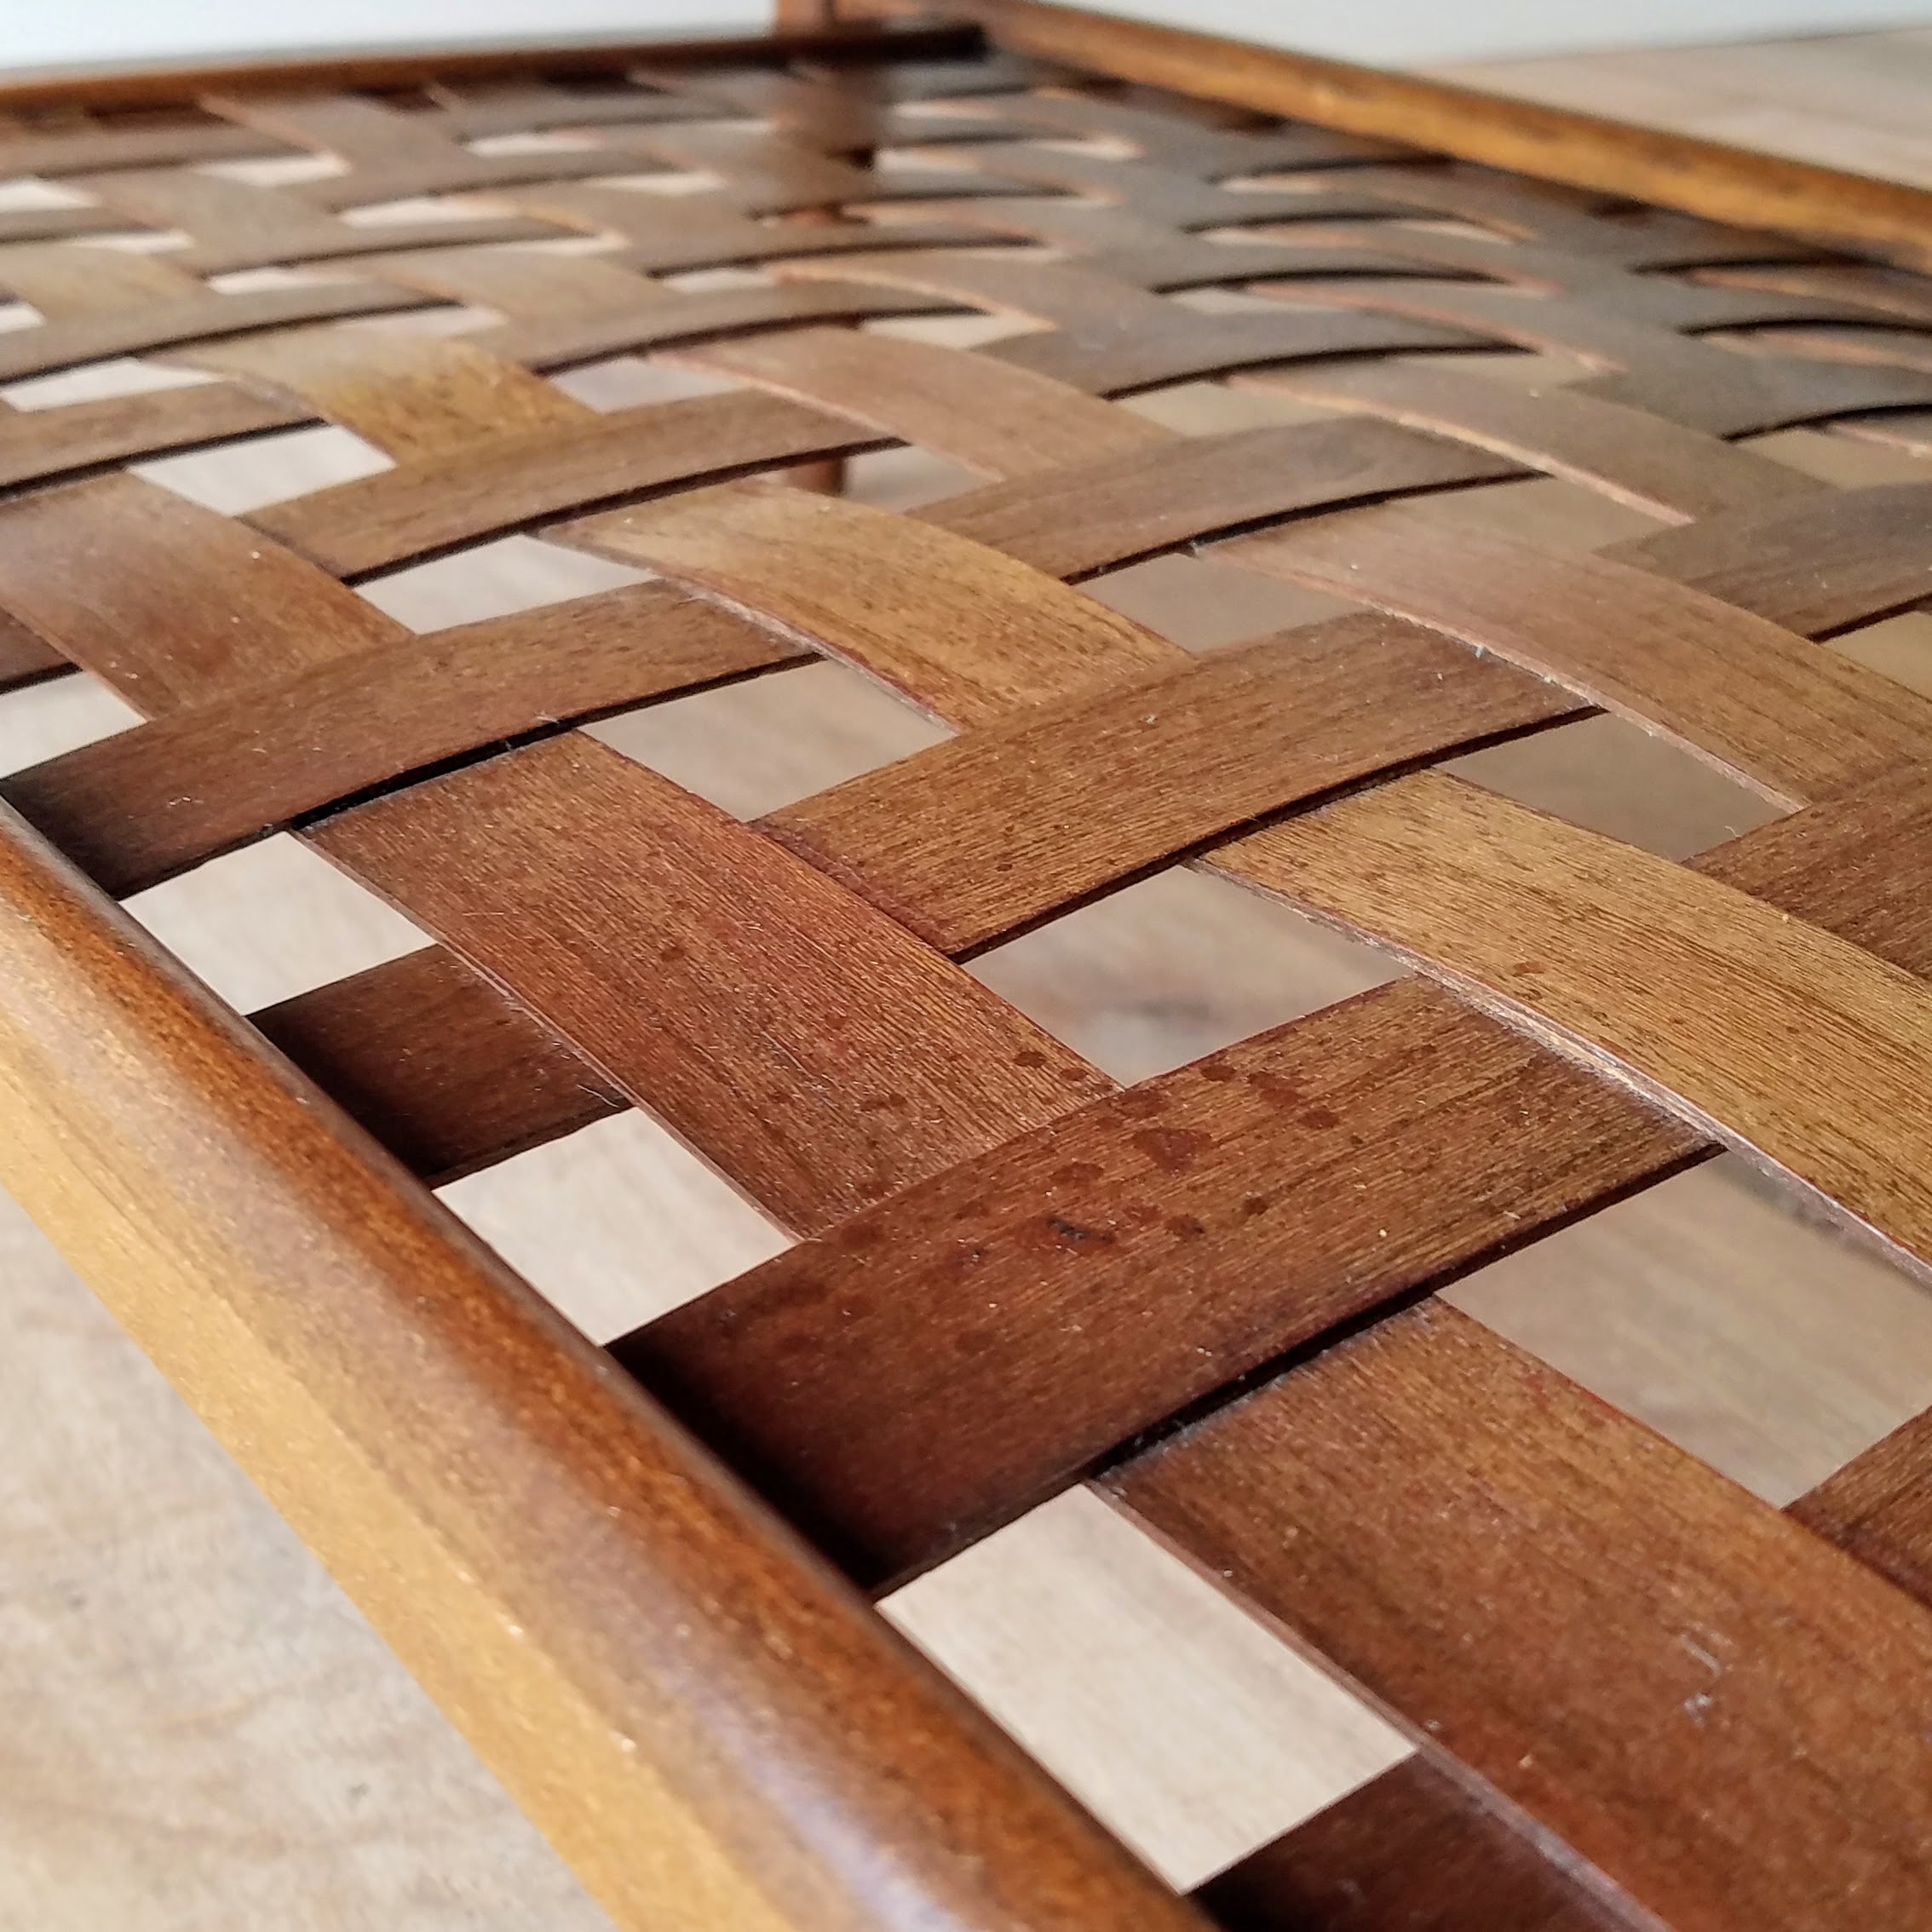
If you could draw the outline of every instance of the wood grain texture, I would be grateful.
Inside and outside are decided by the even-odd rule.
[[[1527,391],[1440,367],[1425,370],[1392,363],[1249,374],[1239,379],[1295,396],[1455,437],[1676,521],[1690,521],[1724,510],[1820,492],[1815,480],[1663,417],[1556,388]]]
[[[1110,1489],[1141,1519],[1303,1637],[1667,1923],[1706,1932],[1726,1927],[1836,1928],[1868,1909],[1911,1923],[1932,1895],[1920,1810],[1929,1788],[1918,1680],[1932,1631],[1920,1608],[1869,1571],[1453,1310],[1431,1302],[1343,1343],[1108,1478]]]
[[[1055,1041],[948,963],[777,846],[602,745],[575,735],[532,747],[324,821],[309,836],[319,848],[409,908],[472,965],[522,995],[616,1084],[657,1113],[780,1218],[812,1228],[1072,1107],[1093,1074]]]
[[[1519,1820],[1505,1820],[1420,1755],[1383,1774],[1201,1888],[1199,1902],[1227,1932],[1604,1932],[1628,1923],[1621,1911],[1598,1898],[1532,1846]]]
[[[223,1435],[248,1448],[258,1481],[322,1550],[616,1912],[639,1924],[883,1926],[906,1908],[990,1926],[1078,1926],[1095,1912],[1179,1929],[1193,1919],[1038,1777],[992,1728],[910,1654],[436,1204],[398,1185],[398,1171],[11,819],[0,842],[6,965],[0,1060],[10,1095],[7,1183],[66,1239],[89,1279]],[[624,1607],[592,1629],[582,1613],[587,1595]],[[174,1185],[183,1163],[227,1199]]]
[[[849,502],[753,486],[688,492],[660,507],[618,512],[566,532],[571,540],[621,560],[642,562],[768,621],[779,633],[830,651],[903,690],[917,702],[963,726],[990,721],[1016,704],[1041,703],[1100,689],[1128,676],[1165,670],[1182,658],[1176,647],[1033,568],[938,528]],[[948,618],[942,635],[934,635],[924,614],[924,601],[943,584]]]
[[[1579,706],[1561,690],[1493,661],[1476,660],[1429,631],[1366,616],[1290,633],[1084,697],[1028,707],[1011,722],[971,732],[781,810],[763,821],[768,830],[944,951],[964,954],[1262,814],[1374,773],[1577,715]]]
[[[697,689],[796,661],[796,652],[740,620],[648,584],[567,601],[400,643],[394,639],[240,688],[157,723],[100,741],[0,781],[0,793],[106,891],[123,898],[320,809],[429,767],[672,693]],[[198,776],[216,766],[239,767],[251,782],[207,789]]]
[[[1923,981],[1842,940],[1708,877],[1552,819],[1446,776],[1421,773],[1253,836],[1218,857],[1222,865],[1411,953],[1573,1051],[1607,1061],[1694,1119],[1817,1192],[1923,1266],[1932,1261],[1932,1200],[1918,1094],[1932,1049],[1932,1005]]]
[[[651,65],[308,70],[270,87],[203,78],[208,108],[12,110],[0,150],[101,203],[0,216],[0,291],[15,296],[0,471],[28,491],[0,507],[0,680],[90,673],[155,722],[18,772],[0,791],[155,922],[298,847],[181,874],[285,826],[446,941],[268,1007],[249,1032],[210,1010],[0,808],[0,863],[23,906],[9,988],[58,1206],[169,1350],[393,1614],[425,1613],[412,1652],[629,1921],[796,1928],[1154,1926],[1199,1922],[1057,1801],[667,1423],[583,1351],[555,1363],[528,1301],[290,1070],[305,1069],[422,1178],[475,1177],[455,1199],[592,1334],[640,1321],[618,1358],[860,1583],[919,1575],[1096,1469],[1124,1485],[1291,1391],[1341,1386],[1291,1418],[1312,1450],[1201,1492],[1258,1500],[1262,1614],[1338,1629],[1337,1661],[1410,1725],[1423,1757],[1240,1867],[1205,1901],[1232,1922],[1823,1926],[1854,1909],[1908,1924],[1924,1900],[1923,1739],[1905,1695],[1926,1637],[1923,1422],[1879,1442],[1799,1507],[1865,1565],[1853,1587],[1798,1533],[1478,1334],[1463,1376],[1423,1295],[1738,1142],[1925,1262],[1926,827],[1924,352],[1918,285],[1758,233],[999,55],[936,70],[831,37]],[[747,1232],[722,1262],[676,1229],[580,1293],[566,1280],[660,1120],[659,1163]],[[1498,780],[1683,853],[1766,810],[1605,717],[1547,732],[1609,703],[1799,811],[1677,867],[1412,768],[1479,746]],[[1676,1683],[1680,1596],[1749,1651],[1739,1703]],[[1362,930],[1428,969],[1322,1009],[1376,977],[1229,882]],[[1125,986],[1152,906],[1163,947],[1221,957],[1084,1011],[1055,970]],[[645,1464],[694,1485],[701,1511],[596,1514]],[[603,565],[519,538],[572,517],[563,540],[666,580],[490,617],[610,578]],[[1327,1571],[1266,1514],[1299,1485],[1336,1526]],[[72,744],[101,723],[85,676],[32,699]],[[949,739],[826,664],[736,693],[720,687],[824,654],[929,712]],[[596,1174],[539,1241],[501,1205]],[[1597,779],[1619,744],[1663,796],[1628,810]],[[1837,1417],[1842,1455],[1910,1408],[1903,1365],[1888,1408]],[[589,1139],[487,1178],[477,1170],[587,1125]],[[572,724],[687,693],[690,704],[584,735]],[[312,423],[227,464],[202,451]],[[45,952],[72,932],[77,995]],[[112,216],[139,245],[78,246]],[[1682,789],[1707,817],[1660,831]],[[812,741],[842,681],[854,711]]]
[[[1926,192],[1865,175],[1801,163],[1434,82],[1139,22],[1124,23],[1038,0],[969,0],[961,11],[987,24],[1005,46],[1087,64],[1123,78],[1370,135],[1389,135],[1523,174],[1594,187],[1723,220],[1845,239],[1923,269]]]
[[[1700,590],[1602,557],[1559,558],[1510,535],[1478,533],[1446,521],[1426,507],[1388,504],[1228,543],[1217,554],[1241,564],[1359,597],[1415,621],[1433,624],[1569,685],[1581,695],[1677,738],[1688,746],[1789,803],[1805,803],[1932,753],[1932,701]]]
[[[547,429],[463,444],[451,452],[254,511],[250,522],[341,577],[352,578],[449,550],[467,542],[657,490],[811,457],[848,453],[877,440],[842,419],[764,396],[742,393],[641,405],[589,420],[576,434],[560,439]]]
[[[669,1315],[617,1345],[616,1355],[866,1584],[882,1587],[928,1567],[1050,1493],[1136,1431],[1293,1345],[1463,1260],[1691,1155],[1695,1136],[1427,988],[1412,981],[1382,990],[1086,1108],[953,1170]]]

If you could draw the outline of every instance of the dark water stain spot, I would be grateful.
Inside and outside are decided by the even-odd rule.
[[[1179,1173],[1192,1165],[1196,1157],[1212,1144],[1208,1136],[1196,1130],[1183,1129],[1146,1129],[1132,1136],[1133,1144],[1159,1168],[1169,1173]]]

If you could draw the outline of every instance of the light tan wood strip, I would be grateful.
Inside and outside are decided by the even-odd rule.
[[[1921,1099],[1932,1072],[1932,986],[1838,938],[1698,873],[1544,815],[1441,773],[1420,773],[1254,835],[1216,854],[1223,869],[1402,950],[1572,1053],[1590,1055],[1705,1127],[1814,1189],[1921,1266],[1932,1268],[1932,1144]]]
[[[432,460],[451,454],[487,435],[568,430],[595,422],[596,412],[546,381],[461,340],[365,329],[336,328],[283,331],[215,346],[179,358],[193,365],[251,382],[274,395],[293,397],[403,463]]]
[[[666,353],[658,360],[737,377],[797,400],[837,411],[993,478],[1114,457],[1181,439],[1149,420],[1043,376],[933,344],[837,330],[812,329]]]
[[[1558,557],[1519,538],[1455,525],[1426,505],[1390,504],[1345,512],[1219,546],[1217,556],[1370,602],[1510,658],[1660,731],[1789,803],[1809,802],[1900,764],[1932,758],[1932,702],[1843,657],[1701,592],[1602,557]]]
[[[1237,376],[1233,381],[1465,440],[1677,522],[1785,497],[1823,494],[1828,486],[1782,463],[1734,447],[1716,437],[1648,412],[1551,387],[1527,389],[1448,369],[1388,362],[1330,366],[1317,365]]]
[[[571,526],[566,540],[619,559],[647,564],[856,664],[949,721],[968,727],[991,721],[1015,705],[1067,697],[1186,661],[1184,653],[1135,624],[1029,566],[932,526],[849,502],[773,486],[726,486]],[[945,614],[936,624],[931,613],[936,597]]]

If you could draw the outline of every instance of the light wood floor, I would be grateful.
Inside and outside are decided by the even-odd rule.
[[[596,1932],[606,1922],[277,1519],[25,1222],[0,1202],[0,1265],[10,1338],[0,1371],[0,1932],[251,1932],[269,1923],[316,1932]],[[1072,1493],[901,1595],[888,1612],[1167,1874],[1193,1883],[1369,1776],[1406,1748],[1384,1725],[1084,1492]],[[1797,1493],[1932,1398],[1932,1299],[1793,1216],[1730,1164],[1674,1181],[1461,1285],[1458,1302],[1777,1502]],[[992,954],[977,970],[1114,1072],[1136,1078],[1353,991],[1387,968],[1247,895],[1177,871]],[[773,1252],[784,1236],[636,1116],[460,1183],[447,1198],[595,1337],[614,1333]],[[930,726],[829,664],[599,727],[611,741],[741,812],[757,812],[927,742]],[[135,909],[227,998],[253,1006],[423,943],[416,929],[285,840],[144,895]],[[1489,782],[1657,848],[1686,854],[1765,816],[1762,804],[1640,734],[1601,720],[1469,762]],[[385,581],[374,594],[422,628],[623,579],[609,567],[523,539]],[[1210,648],[1333,607],[1176,560],[1107,578],[1101,592],[1194,648]],[[330,430],[149,466],[157,479],[227,509],[368,468],[353,439]],[[73,679],[0,701],[0,769],[116,728],[128,716],[104,691]],[[1509,519],[1553,543],[1589,547],[1650,526],[1643,518],[1557,482],[1469,492],[1458,513]],[[1906,458],[1818,434],[1759,439],[1764,454],[1847,481],[1925,472]],[[1932,691],[1932,618],[1906,618],[1846,641]],[[854,486],[875,501],[906,502],[956,480],[903,455],[866,459]],[[1180,424],[1285,406],[1185,391],[1140,405]],[[635,363],[577,377],[586,400],[608,405],[666,386]],[[1791,68],[1786,50],[1733,49],[1733,93]]]
[[[1473,85],[1892,179],[1932,187],[1932,6],[1925,27],[1789,40],[1458,65],[1434,71]]]

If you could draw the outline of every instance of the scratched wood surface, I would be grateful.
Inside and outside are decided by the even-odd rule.
[[[1592,1895],[1469,1810],[1421,1715],[1453,1716],[1447,1751],[1507,1785],[1523,1702],[1562,1693],[1458,1676],[1393,1629],[1380,1648],[1325,1620],[1319,1569],[1249,1591],[1328,1651],[1339,1683],[1199,1573],[1245,1492],[1181,1444],[1113,1486],[1180,1550],[1069,1484],[1097,1457],[1283,1350],[1462,1264],[1459,1316],[1396,1317],[1385,1342],[1466,1317],[1497,1399],[1548,1365],[1911,1589],[1923,1593],[1925,1532],[1911,1472],[1932,1408],[1932,1304],[1900,1271],[1735,1157],[1727,1136],[1923,1253],[1910,1101],[1764,1107],[1760,1067],[1782,1025],[1827,1029],[1872,1059],[1855,1102],[1925,1052],[1923,900],[1872,855],[1923,841],[1932,624],[1920,602],[1930,444],[1912,426],[1925,381],[1901,361],[1782,364],[1697,340],[1781,318],[1829,325],[1850,285],[1818,270],[1722,269],[1639,292],[1613,274],[1551,288],[1559,202],[1520,274],[1544,290],[1534,323],[1445,282],[1480,244],[1424,224],[1371,247],[1345,225],[1376,210],[1338,185],[1277,197],[1265,295],[1187,308],[1156,298],[1216,278],[1163,224],[1199,226],[1222,164],[1374,162],[1316,130],[1260,137],[1039,95],[1037,131],[1101,137],[1089,149],[961,151],[986,172],[965,185],[907,167],[894,196],[912,248],[867,255],[857,237],[797,227],[803,245],[768,284],[674,295],[640,272],[712,267],[770,251],[768,222],[854,191],[848,157],[912,129],[746,69],[711,97],[816,133],[821,167],[687,125],[681,106],[624,129],[653,167],[721,169],[730,206],[618,228],[570,138],[522,164],[401,129],[355,101],[250,106],[222,131],[351,153],[351,181],[307,196],[164,172],[94,177],[103,205],[220,237],[76,273],[59,248],[25,244],[14,286],[47,318],[0,444],[24,478],[79,477],[0,527],[10,633],[3,791],[233,1003],[263,1021],[595,1342],[618,1356],[810,1532],[1032,1752],[1222,1924],[1355,1926],[1370,1897],[1350,1874],[1399,1843],[1467,1872],[1473,1924],[1596,1923]],[[588,1928],[606,1922],[368,1628],[43,1244],[10,1221],[0,1923]],[[1774,1866],[1677,1807],[1633,1823],[1601,1767],[1652,1664],[1606,1658],[1607,1717],[1509,1795],[1682,1924],[1834,1923],[1834,1886],[1861,1883],[1910,1917],[1893,1785],[1802,1711],[1850,1831],[1780,1812]],[[539,278],[398,222],[372,283],[239,304],[212,319],[194,274],[352,252],[336,209],[377,197],[497,187],[504,211],[469,239],[497,248],[560,218],[622,237]],[[1707,1513],[1712,1543],[1768,1535],[1806,1582],[1807,1639],[1851,1653],[1919,1642],[1918,1615],[1790,1525],[1626,1432],[1648,1486],[1578,1506],[1607,1538],[1629,1512]],[[1721,1005],[1703,957],[1714,931],[1748,967],[1788,956],[1794,1005],[1689,1031],[1669,986],[1622,980],[1565,871],[1657,894],[1686,986]],[[1375,896],[1461,812],[1476,843],[1516,842],[1447,900]],[[1102,256],[1106,278],[936,250],[989,218]],[[1793,1714],[1758,1695],[1711,1762],[1776,1812],[1775,1738]],[[905,1319],[947,1270],[960,1223],[990,1249],[992,1320],[963,1304]],[[853,457],[843,500],[716,487],[731,470]],[[1539,620],[1565,596],[1626,617],[1632,599],[1676,647],[1653,661],[1616,650],[1609,620],[1562,631]],[[731,1015],[751,957],[792,958],[825,1008]],[[124,348],[168,354],[196,386],[97,394],[90,361]],[[1708,1564],[1710,1601],[1739,1625],[1754,1672],[1789,1619]],[[1279,1205],[1284,1173],[1354,1185],[1340,1136],[1402,1199]],[[1337,916],[1454,985],[1479,981],[1505,1026],[1282,903]],[[1526,876],[1550,893],[1536,961],[1483,949]],[[1384,782],[1182,869],[1169,862],[1357,778]],[[893,319],[933,306],[982,309],[1021,330],[979,359],[971,322]],[[411,319],[440,295],[476,304],[473,345]],[[761,1400],[789,1330],[802,1350],[840,1331],[808,1373]],[[1463,218],[1522,214],[1475,183],[1441,189]],[[706,1072],[758,1046],[759,1104]],[[923,585],[957,593],[945,636],[910,621]],[[557,934],[603,934],[595,999]],[[891,993],[820,1067],[858,986]],[[751,882],[741,918],[689,883],[710,872]],[[1131,186],[1133,211],[1026,187]],[[416,1065],[424,1015],[445,1026],[447,1072]],[[628,930],[659,935],[651,975],[627,980]],[[520,125],[483,95],[450,132]],[[198,792],[198,763],[239,760],[248,783]],[[1025,778],[1078,735],[1094,760]],[[822,1131],[766,1118],[809,1093]],[[1159,1207],[1089,1245],[1129,1195]],[[112,528],[111,579],[75,561]],[[1447,1143],[1499,1151],[1447,1176]],[[1378,693],[1372,716],[1348,704],[1351,671]]]

